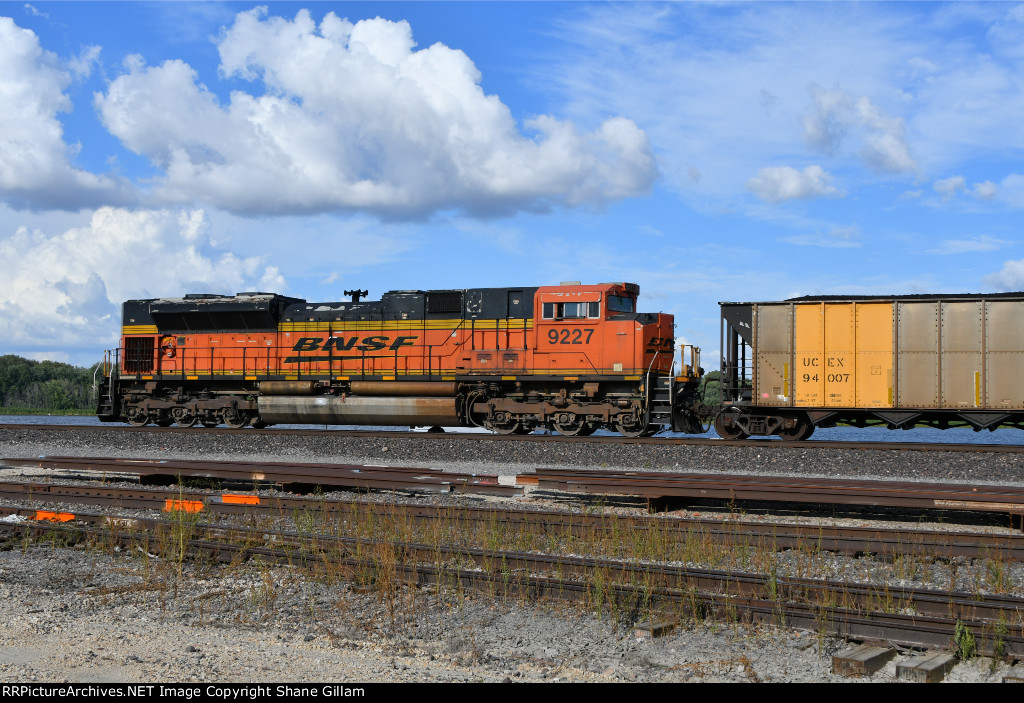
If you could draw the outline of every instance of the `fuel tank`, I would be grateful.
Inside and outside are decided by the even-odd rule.
[[[450,397],[322,396],[273,396],[261,396],[258,400],[258,412],[262,421],[271,424],[340,424],[363,425],[421,425],[456,426],[460,425],[456,405],[456,398]]]

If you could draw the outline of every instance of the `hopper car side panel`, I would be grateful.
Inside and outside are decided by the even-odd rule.
[[[892,428],[970,426],[977,430],[1024,424],[1024,373],[1024,296],[911,296],[887,299],[804,299],[767,303],[723,303],[723,372],[727,401],[716,421],[722,435],[778,434],[793,438],[808,437],[814,427],[843,423],[857,426],[880,425]]]

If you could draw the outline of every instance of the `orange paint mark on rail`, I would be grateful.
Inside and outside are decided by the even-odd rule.
[[[194,513],[202,511],[204,506],[202,501],[166,499],[164,511],[169,512],[176,511]]]
[[[64,513],[48,511],[42,511],[40,510],[35,512],[35,520],[44,520],[58,522],[67,522],[75,519],[75,515],[71,513]]]
[[[258,496],[254,495],[226,494],[222,494],[221,498],[222,503],[229,504],[256,505],[260,503]]]

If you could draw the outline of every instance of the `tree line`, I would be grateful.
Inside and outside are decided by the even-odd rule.
[[[87,368],[78,367],[65,363],[49,361],[34,361],[14,355],[0,356],[0,412],[69,412],[85,410],[95,410],[96,404],[93,389],[94,373],[99,363]]]

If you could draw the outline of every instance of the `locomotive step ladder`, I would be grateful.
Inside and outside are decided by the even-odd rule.
[[[673,378],[669,376],[660,376],[656,380],[650,398],[649,413],[649,420],[651,424],[660,424],[672,426],[672,390]]]

